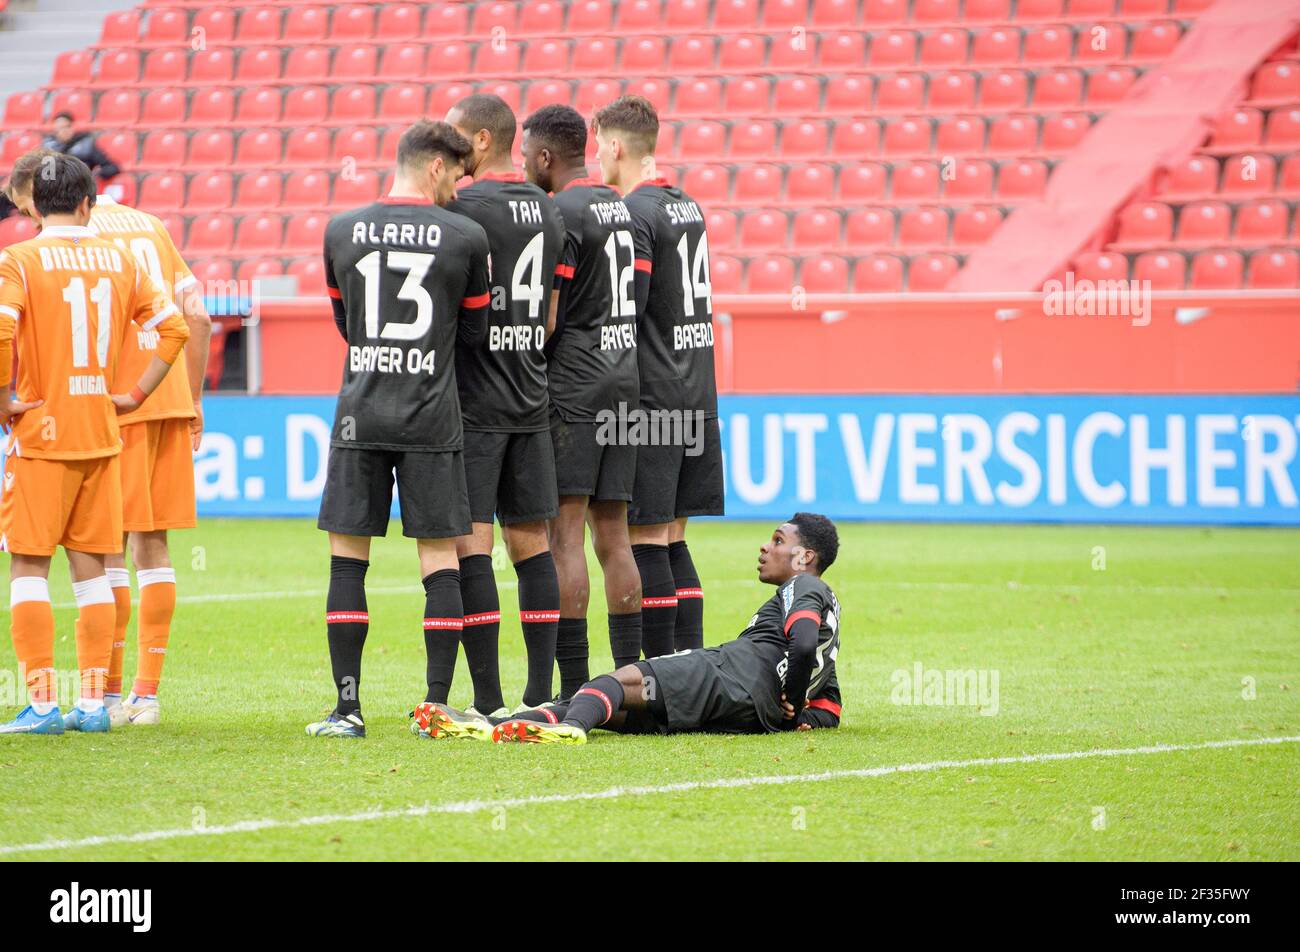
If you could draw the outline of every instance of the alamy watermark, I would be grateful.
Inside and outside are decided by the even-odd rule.
[[[1046,316],[1089,317],[1127,317],[1134,327],[1145,327],[1151,322],[1151,281],[1076,279],[1074,272],[1067,272],[1064,281],[1053,279],[1043,284],[1043,309]]]
[[[617,408],[599,411],[597,415],[596,442],[602,446],[684,446],[686,456],[698,456],[703,453],[706,428],[705,413],[698,410],[661,410],[630,407],[621,400]]]
[[[921,661],[915,661],[911,669],[900,668],[892,672],[890,702],[897,705],[954,706],[976,706],[982,716],[996,716],[1000,706],[1000,672],[996,669],[948,669],[926,668]]]

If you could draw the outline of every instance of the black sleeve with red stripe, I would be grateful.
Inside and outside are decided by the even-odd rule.
[[[820,615],[812,610],[793,611],[787,618],[786,633],[790,643],[787,653],[788,664],[785,685],[785,697],[794,707],[797,715],[803,710],[814,665],[821,621]],[[789,721],[785,724],[790,727],[796,726],[794,721]]]
[[[559,290],[559,297],[556,320],[554,330],[544,346],[543,352],[549,360],[552,356],[566,322],[566,312],[576,266],[579,237],[566,229],[562,248],[553,279],[554,287]]]
[[[653,272],[656,241],[654,217],[634,211],[632,215],[633,223],[634,267],[634,297],[636,312],[639,318],[645,315],[648,303]]]
[[[324,249],[324,268],[327,292],[332,308],[334,321],[340,334],[346,342],[347,338],[346,312],[342,300],[342,296],[335,277],[327,237]]]
[[[490,277],[489,264],[490,246],[485,232],[478,226],[469,260],[469,273],[464,297],[461,304],[459,325],[457,331],[458,344],[468,347],[475,347],[487,333],[487,317],[490,300]]]

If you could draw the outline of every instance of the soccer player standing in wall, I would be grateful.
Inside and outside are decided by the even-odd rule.
[[[548,542],[546,522],[558,514],[555,466],[549,427],[549,405],[544,342],[553,330],[558,300],[554,276],[564,240],[564,224],[550,197],[516,170],[510,157],[518,119],[504,100],[492,94],[474,94],[453,105],[446,118],[473,146],[466,171],[475,179],[447,208],[482,225],[491,246],[492,284],[487,339],[457,354],[457,372],[465,433],[464,453],[473,532],[457,541],[465,622],[461,637],[474,686],[474,709],[488,715],[504,708],[498,661],[500,603],[491,560],[494,514],[501,524],[504,542],[518,578],[518,601],[529,667],[522,706],[533,707],[551,700],[560,604],[556,570]]]
[[[395,475],[405,536],[415,538],[426,597],[423,623],[427,656],[427,701],[446,700],[464,617],[455,538],[470,533],[470,515],[462,452],[462,426],[454,357],[457,345],[472,347],[484,336],[488,299],[488,239],[481,225],[446,210],[470,153],[470,143],[447,123],[420,120],[400,138],[394,183],[388,198],[332,219],[325,236],[325,273],[337,325],[348,345],[318,526],[330,533],[331,567],[325,620],[338,703],[332,713],[306,730],[312,736],[365,737],[358,692],[361,658],[369,621],[364,587],[371,537],[386,535]]]
[[[647,300],[638,313],[638,354],[641,410],[650,422],[648,429],[671,438],[638,446],[634,494],[629,510],[630,538],[642,585],[643,646],[646,659],[703,646],[703,592],[684,537],[690,516],[724,514],[723,466],[717,408],[708,243],[703,214],[695,200],[657,175],[654,158],[659,122],[653,106],[642,97],[624,96],[597,112],[594,119],[601,171],[604,181],[623,192],[639,241],[654,249]]]
[[[528,179],[553,194],[566,228],[565,249],[558,272],[564,279],[548,368],[551,403],[551,433],[555,453],[560,513],[551,524],[551,544],[560,581],[561,609],[556,651],[561,680],[561,696],[567,698],[584,683],[588,674],[587,607],[589,588],[585,550],[585,522],[591,523],[595,551],[604,575],[612,655],[619,666],[637,660],[641,644],[641,587],[627,532],[627,505],[632,497],[636,448],[629,445],[609,445],[599,440],[598,423],[603,417],[637,405],[636,302],[649,262],[650,248],[637,245],[630,212],[616,191],[588,175],[585,163],[587,127],[579,112],[568,106],[548,105],[525,120],[522,152]]]

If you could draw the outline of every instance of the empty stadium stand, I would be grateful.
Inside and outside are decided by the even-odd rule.
[[[286,0],[253,4],[161,0],[110,14],[93,46],[60,54],[44,86],[8,96],[0,123],[0,172],[39,140],[49,116],[70,110],[126,171],[114,183],[124,199],[163,216],[202,278],[223,280],[291,273],[306,295],[323,291],[318,247],[329,214],[382,193],[403,125],[424,114],[439,116],[469,91],[494,91],[522,115],[554,101],[588,112],[624,91],[648,97],[662,111],[661,166],[708,210],[715,291],[883,292],[941,290],[1016,209],[1041,195],[1055,167],[1149,70],[1156,69],[1214,0],[535,0],[531,2],[321,3]],[[1157,288],[1296,287],[1300,277],[1300,243],[1293,226],[1300,185],[1300,58],[1292,36],[1254,75],[1242,101],[1220,119],[1209,141],[1165,170],[1154,193],[1124,208],[1095,249],[1073,262],[1080,275],[1149,278]],[[0,221],[0,246],[28,234],[26,222]]]

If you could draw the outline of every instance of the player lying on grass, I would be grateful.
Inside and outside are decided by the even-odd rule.
[[[760,547],[757,568],[760,581],[778,586],[777,592],[760,607],[739,637],[718,647],[687,651],[629,664],[585,684],[568,702],[492,722],[437,704],[422,704],[413,714],[413,729],[429,737],[469,737],[504,742],[582,744],[595,727],[631,734],[700,732],[762,733],[838,726],[841,707],[835,672],[840,610],[837,598],[821,577],[837,556],[838,538],[834,524],[825,516],[798,512]]]

